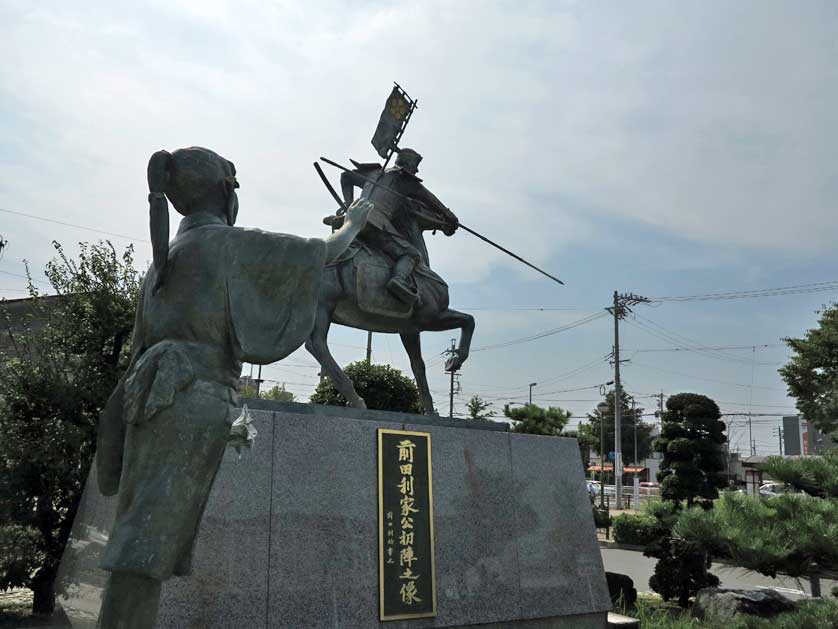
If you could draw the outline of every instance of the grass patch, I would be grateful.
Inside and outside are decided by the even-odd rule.
[[[740,615],[736,620],[724,623],[724,629],[838,629],[838,599],[826,598],[800,601],[798,610],[767,619]],[[692,618],[689,610],[685,610],[672,603],[665,603],[659,597],[645,593],[639,595],[636,607],[627,613],[641,620],[641,629],[718,629],[719,623],[713,620],[700,620]]]
[[[0,592],[0,628],[9,629],[34,624],[35,620],[31,614],[32,604],[32,593],[28,590],[17,589],[4,592]]]

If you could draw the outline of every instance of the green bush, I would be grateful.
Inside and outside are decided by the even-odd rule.
[[[417,388],[413,380],[402,374],[402,372],[388,365],[370,363],[366,361],[357,361],[346,366],[343,371],[350,378],[358,395],[364,399],[367,407],[371,409],[410,413],[418,413],[422,411]],[[330,378],[326,378],[319,383],[310,399],[310,403],[338,406],[347,406],[347,401],[337,390]]]
[[[660,529],[655,518],[649,516],[644,514],[635,515],[631,514],[621,514],[614,518],[613,523],[615,540],[619,543],[638,545],[646,545],[655,541],[660,534]]]

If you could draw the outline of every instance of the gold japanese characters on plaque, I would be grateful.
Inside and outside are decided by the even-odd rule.
[[[435,616],[436,612],[434,561],[431,438],[430,433],[378,429],[379,554],[380,616],[381,621]]]

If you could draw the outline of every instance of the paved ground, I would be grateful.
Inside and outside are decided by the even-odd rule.
[[[783,588],[790,591],[780,590],[789,595],[800,595],[804,592],[811,594],[808,581],[799,582],[791,578],[782,578],[772,579],[756,573],[747,572],[739,568],[714,563],[710,571],[720,578],[722,587],[735,588],[768,587]],[[602,548],[601,552],[606,571],[619,573],[627,575],[633,579],[635,588],[639,591],[651,591],[648,582],[649,578],[653,573],[656,559],[644,557],[642,552]],[[821,585],[823,594],[828,594],[833,587],[838,586],[838,581],[822,580]]]

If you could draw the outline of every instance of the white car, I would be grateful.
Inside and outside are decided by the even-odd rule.
[[[764,498],[775,497],[789,493],[789,487],[783,483],[775,482],[769,482],[760,486],[758,491],[760,496]]]

